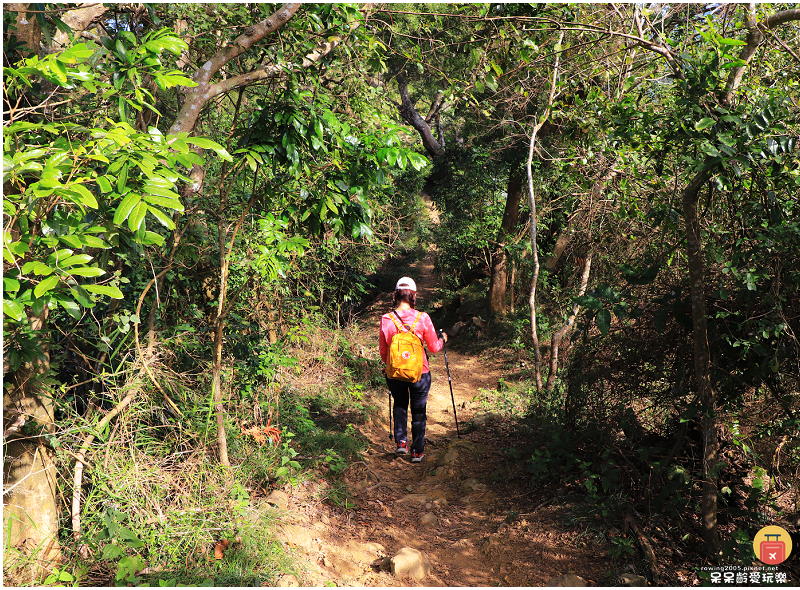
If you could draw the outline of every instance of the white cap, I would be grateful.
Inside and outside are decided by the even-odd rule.
[[[414,280],[408,277],[403,277],[399,279],[396,285],[396,290],[403,289],[409,289],[413,291],[417,290]]]

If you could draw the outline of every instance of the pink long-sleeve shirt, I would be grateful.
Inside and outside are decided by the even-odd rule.
[[[444,344],[438,337],[431,320],[427,313],[411,309],[407,309],[397,312],[403,323],[410,327],[414,322],[419,313],[421,317],[413,331],[427,344],[427,348],[430,353],[435,353],[441,350]],[[381,319],[379,339],[379,352],[385,365],[388,361],[389,346],[393,337],[398,331],[390,316],[395,312],[389,314],[384,314]],[[424,356],[423,373],[429,372],[429,366],[427,355]]]

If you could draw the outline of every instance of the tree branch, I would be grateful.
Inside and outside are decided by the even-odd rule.
[[[775,28],[787,22],[800,20],[800,9],[791,9],[778,12],[770,16],[762,23],[757,22],[755,7],[755,3],[750,3],[746,23],[748,34],[746,40],[747,44],[740,50],[739,59],[746,63],[731,69],[725,90],[724,104],[729,105],[733,100],[733,95],[743,79],[745,70],[763,39],[765,31]],[[792,55],[797,58],[795,54],[789,50]]]
[[[425,118],[426,123],[430,125],[434,117],[439,113],[443,103],[443,97],[444,93],[440,89],[437,94],[432,103],[428,114]]]
[[[532,175],[532,161],[538,132],[549,117],[550,111],[554,98],[558,74],[560,52],[556,53],[547,105],[540,119],[534,127],[530,136],[529,151],[526,166],[528,185],[528,190],[531,206],[530,230],[534,267],[529,300],[531,327],[535,356],[535,375],[537,391],[541,391],[542,386],[541,371],[541,355],[536,322],[536,294],[540,267],[538,255],[536,221],[536,206]],[[563,30],[559,35],[557,46],[562,44],[564,36]]]
[[[187,90],[186,99],[171,128],[169,133],[189,132],[193,129],[202,108],[210,99],[226,90],[225,88],[220,89],[215,93],[210,92],[213,87],[210,83],[211,77],[229,62],[249,49],[256,43],[285,24],[297,11],[300,7],[300,3],[287,3],[271,16],[250,27],[229,46],[222,49],[198,69],[192,77],[198,86]],[[228,89],[235,88],[235,84]]]
[[[434,157],[440,154],[442,147],[434,137],[429,124],[418,112],[414,106],[409,94],[406,81],[403,75],[398,75],[398,89],[402,101],[399,107],[399,111],[401,116],[406,123],[414,127],[420,135],[424,146],[429,155]]]

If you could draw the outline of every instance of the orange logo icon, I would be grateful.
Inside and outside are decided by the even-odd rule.
[[[771,525],[761,529],[756,535],[753,542],[753,547],[757,558],[762,562],[769,565],[777,565],[785,561],[791,553],[792,549],[792,540],[789,534],[786,530],[779,526]]]

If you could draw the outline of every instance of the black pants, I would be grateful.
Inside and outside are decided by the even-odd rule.
[[[423,373],[419,381],[412,383],[387,378],[386,381],[394,401],[393,417],[394,421],[394,438],[396,442],[407,441],[407,434],[408,409],[410,404],[411,412],[412,442],[411,449],[420,453],[424,451],[426,424],[426,409],[428,396],[431,384],[431,372]]]

